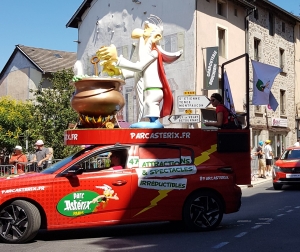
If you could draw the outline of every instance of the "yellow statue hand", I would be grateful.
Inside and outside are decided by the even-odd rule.
[[[121,75],[121,69],[116,68],[114,65],[115,60],[104,60],[99,64],[103,66],[103,70],[102,71],[107,73],[110,76],[117,75]]]
[[[97,57],[101,60],[113,60],[117,61],[118,57],[117,54],[117,50],[115,46],[115,45],[111,44],[113,45],[107,46],[109,47],[103,46],[96,52]]]

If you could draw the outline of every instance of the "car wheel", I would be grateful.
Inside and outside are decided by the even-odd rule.
[[[221,200],[219,196],[212,192],[199,191],[194,193],[189,196],[184,205],[183,212],[183,219],[186,226],[188,230],[195,231],[206,231],[215,229],[220,223],[223,217],[224,208]]]
[[[281,190],[283,185],[281,184],[273,183],[273,188],[276,190]]]
[[[23,243],[28,241],[34,238],[39,230],[41,223],[41,217],[39,211],[36,206],[29,202],[21,200],[16,200],[11,203],[0,210],[0,239],[7,243]]]

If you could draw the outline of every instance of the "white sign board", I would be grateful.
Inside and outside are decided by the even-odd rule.
[[[177,96],[177,107],[180,109],[189,109],[187,108],[194,109],[201,109],[205,108],[210,104],[210,100],[205,96],[197,95],[193,96]]]
[[[277,118],[272,118],[272,123],[271,121],[272,126],[282,127],[286,127],[288,126],[287,119]]]
[[[169,121],[172,123],[199,123],[200,121],[200,115],[198,114],[184,114],[182,115],[173,115],[169,117]]]

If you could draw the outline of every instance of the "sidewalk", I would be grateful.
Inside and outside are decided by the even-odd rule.
[[[256,175],[251,181],[251,184],[249,185],[239,185],[240,188],[247,188],[256,186],[256,185],[268,182],[271,182],[272,181],[272,177],[270,176],[266,177],[266,179],[260,178],[259,179]]]

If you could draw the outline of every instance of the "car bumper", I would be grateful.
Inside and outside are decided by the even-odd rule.
[[[273,183],[275,183],[285,185],[291,185],[300,184],[300,173],[291,173],[275,172],[273,175]]]

